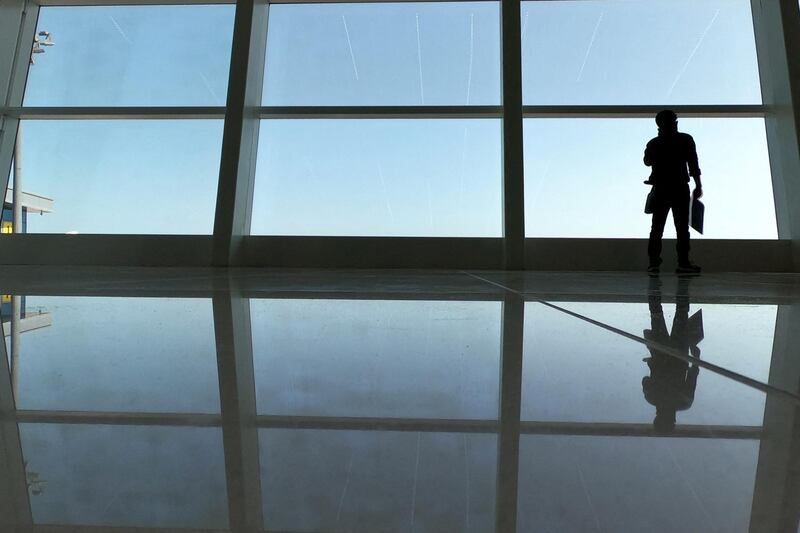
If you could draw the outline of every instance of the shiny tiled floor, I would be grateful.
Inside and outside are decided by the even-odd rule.
[[[668,275],[412,271],[324,271],[0,268],[4,342],[0,375],[0,530],[63,532],[138,531],[447,532],[585,532],[797,532],[800,503],[800,276],[716,274],[684,279]]]

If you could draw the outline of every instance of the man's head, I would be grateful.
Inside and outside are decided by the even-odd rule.
[[[659,130],[667,132],[672,131],[677,131],[677,115],[671,110],[663,110],[656,114],[655,120]]]

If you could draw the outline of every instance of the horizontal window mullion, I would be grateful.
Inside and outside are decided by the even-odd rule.
[[[161,6],[166,5],[214,5],[235,4],[237,0],[217,0],[213,1],[207,0],[38,0],[37,5],[45,7],[70,7],[93,6],[144,6],[157,5]]]
[[[424,119],[437,118],[500,118],[502,114],[502,106],[267,106],[261,108],[260,113],[261,118],[270,119],[283,119],[296,118],[319,119],[323,118],[334,119],[379,118],[420,118]]]
[[[217,106],[212,107],[206,106],[168,106],[150,107],[133,106],[129,107],[32,107],[10,108],[4,110],[4,114],[25,120],[119,120],[142,119],[221,119],[225,117],[225,107]]]
[[[461,3],[466,2],[496,2],[499,0],[270,0],[269,4],[347,4],[370,3],[401,3],[405,2],[412,3],[436,3],[457,2]],[[545,0],[549,1],[553,0]]]
[[[502,106],[266,106],[259,109],[260,117],[268,119],[377,118],[502,118]],[[768,111],[767,105],[709,105],[667,106],[659,105],[637,106],[523,106],[524,118],[651,118],[661,109],[669,107],[682,117],[707,117],[711,118],[740,117],[764,117]],[[24,120],[107,119],[220,119],[225,117],[225,106],[165,106],[149,107],[137,106],[119,107],[25,107],[4,109],[3,114]]]
[[[206,5],[235,4],[237,0],[217,0],[213,1],[207,0],[41,0],[37,3],[41,6],[53,7],[88,6],[124,6],[157,5]],[[366,3],[387,3],[410,2],[418,3],[459,2],[476,2],[499,1],[497,0],[271,0],[269,4],[311,4],[328,3],[343,4]],[[538,0],[542,1],[553,1],[551,0]]]
[[[661,110],[667,108],[672,109],[682,118],[696,117],[720,118],[731,117],[763,117],[767,111],[766,106],[758,105],[619,105],[579,105],[539,106],[527,105],[523,106],[523,117],[528,118],[652,118]]]

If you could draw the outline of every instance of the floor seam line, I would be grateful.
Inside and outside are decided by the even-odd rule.
[[[727,369],[703,359],[696,358],[690,355],[683,354],[667,346],[646,339],[578,313],[568,310],[546,301],[537,298],[527,299],[524,293],[501,284],[466,271],[462,271],[462,273],[495,286],[503,289],[520,297],[525,301],[536,302],[615,334],[644,345],[670,356],[699,366],[719,375],[766,393],[778,394],[789,398],[796,403],[800,404],[800,396]]]

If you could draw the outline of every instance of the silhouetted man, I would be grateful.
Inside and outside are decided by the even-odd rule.
[[[648,347],[651,356],[645,359],[651,374],[642,378],[642,388],[646,401],[657,408],[653,424],[655,432],[663,434],[672,432],[675,428],[677,411],[689,409],[693,403],[696,389],[699,367],[659,350],[655,347]],[[671,333],[668,334],[661,303],[661,281],[657,278],[652,278],[648,297],[651,322],[651,328],[642,333],[646,339],[671,348],[685,354],[700,358],[700,350],[697,345],[702,339],[702,311],[698,312],[689,319],[688,278],[679,278],[676,299],[676,306]]]
[[[699,198],[703,195],[695,143],[690,135],[678,131],[677,115],[672,110],[663,110],[656,115],[656,122],[658,126],[658,136],[648,142],[644,156],[644,164],[653,168],[650,179],[644,183],[653,183],[652,223],[648,246],[649,263],[648,272],[653,274],[658,273],[661,262],[662,237],[669,211],[672,210],[677,236],[678,273],[700,273],[700,267],[691,263],[689,259],[690,240],[689,235],[689,212],[690,208],[689,177],[693,178],[695,182],[694,197]]]

